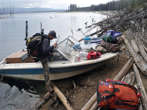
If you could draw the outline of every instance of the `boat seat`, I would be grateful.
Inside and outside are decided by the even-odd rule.
[[[17,52],[12,54],[6,58],[6,62],[9,63],[23,63],[26,62],[24,63],[34,62],[33,58],[28,56],[27,51],[26,50],[22,50]]]

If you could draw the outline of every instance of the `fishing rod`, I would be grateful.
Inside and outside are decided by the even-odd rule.
[[[28,38],[28,21],[26,20],[25,24],[26,22],[25,29],[25,34],[26,34],[25,38],[26,42]]]
[[[41,34],[43,35],[44,34],[44,30],[41,22],[40,21],[40,26]]]

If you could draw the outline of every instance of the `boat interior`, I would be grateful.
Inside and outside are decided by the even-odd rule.
[[[72,57],[71,51],[73,51],[72,47],[74,44],[72,40],[68,39],[65,39],[58,44],[58,48],[55,49],[57,50],[54,50],[53,54],[49,59],[50,62],[67,61],[71,61]],[[3,61],[7,64],[16,63],[29,63],[38,62],[39,60],[39,59],[31,57],[32,56],[29,56],[26,49],[22,49],[24,50],[21,50],[17,52],[13,53],[4,59],[6,61]]]
[[[49,61],[54,64],[61,64],[65,63],[63,64],[69,63],[67,64],[72,63],[77,61],[75,61],[75,57],[78,53],[79,55],[79,51],[76,51],[72,48],[75,43],[70,39],[66,39],[62,41],[58,44],[58,46],[54,52],[53,53],[52,57],[49,58]],[[35,63],[39,62],[39,59],[31,57],[32,56],[29,56],[26,49],[22,49],[24,50],[21,50],[10,55],[4,59],[5,60],[0,63],[3,64],[1,63],[5,64],[3,63],[7,64],[11,64],[22,63],[22,64],[27,63]],[[102,58],[99,59],[101,60],[110,59],[108,58],[114,56],[114,54],[113,54],[107,53],[109,54],[104,54]],[[80,63],[84,62],[82,63],[86,62],[81,60],[79,63],[82,62]]]

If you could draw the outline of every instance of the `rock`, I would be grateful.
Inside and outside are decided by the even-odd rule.
[[[18,88],[14,86],[12,87],[11,88],[8,84],[2,83],[0,83],[0,103],[1,101],[0,106],[0,110],[32,110],[36,102],[40,99],[39,96],[28,93],[24,90],[20,91],[19,90]]]

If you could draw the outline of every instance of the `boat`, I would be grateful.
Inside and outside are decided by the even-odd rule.
[[[100,58],[92,60],[81,61],[79,62],[61,61],[57,61],[49,62],[48,65],[50,67],[50,71],[51,73],[49,74],[50,80],[55,80],[67,78],[75,76],[80,74],[85,73],[96,68],[102,64],[104,62],[117,56],[117,54],[115,53],[105,53],[107,54],[103,54]],[[7,58],[5,58],[0,64],[0,75],[9,77],[25,79],[32,80],[44,80],[44,78],[42,66],[40,62],[29,62],[17,63],[19,62],[13,63],[8,63],[6,62]]]
[[[75,57],[71,51],[74,51],[69,49],[73,49],[71,48],[67,48],[73,46],[73,42],[70,42],[69,39],[67,39],[63,41],[65,42],[60,43],[60,45],[57,50],[58,54],[60,54],[56,57],[60,57],[63,56],[64,60],[54,60],[49,62],[48,65],[50,69],[50,75],[49,73],[50,80],[57,80],[61,79],[68,78],[78,75],[83,74],[94,69],[98,67],[107,61],[117,56],[117,53],[107,53],[103,54],[100,58],[89,60],[74,61],[73,58]],[[10,77],[22,79],[33,80],[44,80],[43,68],[42,67],[41,63],[38,61],[34,61],[34,59],[27,54],[27,50],[21,50],[17,52],[16,52],[5,58],[0,62],[0,75],[6,77]],[[66,44],[66,49],[63,48],[63,44]],[[66,51],[67,49],[68,51],[68,52]],[[68,47],[67,45],[68,43]]]
[[[51,80],[55,80],[67,78],[75,76],[80,74],[85,73],[96,68],[106,61],[113,58],[117,56],[117,54],[115,53],[105,53],[107,54],[103,54],[100,58],[91,60],[82,61],[78,62],[64,61],[53,61],[48,63],[48,65],[50,69],[51,74],[49,75],[50,79]],[[20,62],[11,63],[7,63],[8,58],[5,58],[4,60],[0,62],[0,75],[10,77],[25,79],[32,80],[44,80],[44,78],[42,66],[40,62],[24,62],[20,63]],[[23,52],[24,53],[26,52],[21,51],[17,53],[19,53]],[[16,59],[15,60],[16,62]]]

